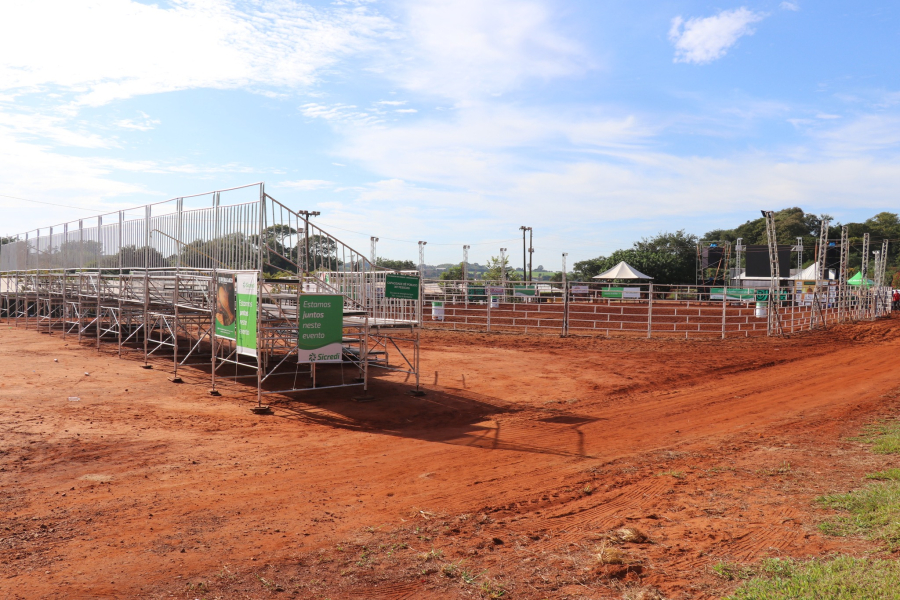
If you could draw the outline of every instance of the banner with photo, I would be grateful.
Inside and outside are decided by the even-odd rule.
[[[216,282],[216,298],[214,319],[216,336],[224,339],[235,340],[235,325],[237,316],[236,311],[236,299],[234,275],[229,274],[227,275],[218,275]]]

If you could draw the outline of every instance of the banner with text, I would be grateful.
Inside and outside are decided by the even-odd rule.
[[[385,298],[419,300],[419,288],[420,282],[419,277],[398,275],[386,275],[385,284]]]
[[[342,362],[343,315],[344,298],[340,295],[310,295],[301,296],[298,314],[298,363],[320,363]]]
[[[257,277],[256,273],[236,274],[234,287],[236,294],[237,313],[235,333],[237,353],[252,356],[257,356],[257,306],[258,298]]]

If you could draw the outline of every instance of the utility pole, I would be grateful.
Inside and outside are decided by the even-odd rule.
[[[299,210],[298,214],[303,216],[305,229],[304,236],[305,244],[305,255],[303,261],[305,277],[309,277],[309,267],[310,250],[309,241],[309,218],[321,215],[320,211],[307,211]]]
[[[524,225],[519,228],[522,232],[523,236],[523,248],[522,246],[523,254],[523,281],[527,280],[528,263],[526,257],[526,232],[531,230],[531,227],[525,226]]]
[[[797,243],[793,249],[797,252],[798,264],[798,275],[801,270],[802,272],[803,252],[803,238],[798,236],[796,239]]]
[[[567,281],[566,260],[568,254],[564,252],[562,255],[562,280],[564,289]]]
[[[471,246],[467,245],[463,245],[463,253],[462,276],[463,280],[466,281],[468,280],[468,252]]]
[[[529,244],[528,273],[528,281],[531,282],[533,281],[532,272],[532,268],[533,264],[532,262],[534,249],[533,248],[533,229],[529,227]],[[523,276],[524,279],[524,273]]]
[[[506,254],[507,248],[500,248],[501,278],[501,283],[505,283],[506,277]]]
[[[741,261],[743,250],[744,252],[743,238],[737,238],[735,247],[736,253],[736,272],[737,278],[741,278]]]
[[[419,259],[419,266],[420,276],[424,281],[425,269],[424,248],[427,243],[426,241],[418,241]]]
[[[371,262],[372,266],[376,266],[376,244],[380,239],[377,237],[373,236],[370,238],[371,244]]]

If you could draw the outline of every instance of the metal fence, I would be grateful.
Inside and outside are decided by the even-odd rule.
[[[424,283],[423,327],[467,331],[498,331],[587,335],[637,335],[649,337],[738,337],[790,334],[843,322],[871,319],[891,314],[891,288],[840,286],[835,281],[801,282],[778,289],[769,302],[769,288],[709,287],[643,284],[573,283],[529,283],[486,281],[453,281],[431,280]],[[770,310],[775,318],[769,319]]]

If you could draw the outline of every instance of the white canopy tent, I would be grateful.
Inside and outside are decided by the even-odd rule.
[[[818,277],[818,263],[813,263],[802,271],[796,275],[790,278],[796,280],[816,280]]]
[[[653,279],[653,278],[638,271],[624,261],[620,261],[617,265],[601,274],[595,276],[591,279],[599,280],[640,279]]]

